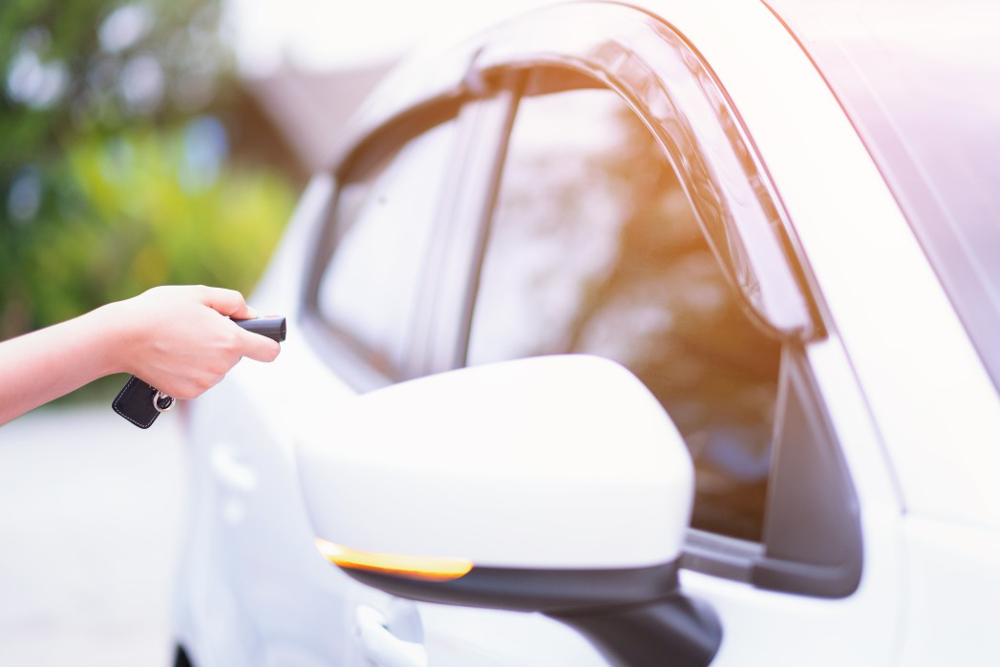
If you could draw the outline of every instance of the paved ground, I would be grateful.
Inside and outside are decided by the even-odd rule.
[[[114,414],[109,405],[90,407],[40,409],[0,428],[0,665],[35,667],[125,667],[164,666],[170,664],[169,605],[183,503],[184,449],[180,441],[179,414],[162,416],[148,431],[141,431]]]

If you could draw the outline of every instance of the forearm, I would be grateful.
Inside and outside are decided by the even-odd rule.
[[[273,361],[281,349],[277,342],[242,329],[229,320],[253,318],[256,314],[236,291],[200,286],[171,286],[151,289],[136,297],[107,305],[74,319],[0,344],[0,425],[46,402],[70,392],[104,375],[120,372],[136,375],[172,397],[184,399],[196,397],[218,382],[244,356],[266,362]]]
[[[74,390],[100,377],[123,370],[115,353],[122,340],[105,326],[111,304],[68,321],[0,343],[0,424],[4,424],[27,411]]]

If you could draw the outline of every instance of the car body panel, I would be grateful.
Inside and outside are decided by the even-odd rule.
[[[995,631],[996,611],[995,596],[1000,587],[1000,542],[992,529],[909,516],[904,523],[903,535],[910,562],[906,584],[909,602],[906,607],[903,625],[906,631],[899,662],[908,665],[983,664],[1000,654],[1000,638]]]

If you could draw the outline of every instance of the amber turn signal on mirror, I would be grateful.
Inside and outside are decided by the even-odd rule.
[[[474,565],[469,559],[442,557],[424,557],[406,556],[360,551],[348,548],[317,537],[315,542],[318,549],[325,559],[342,568],[357,569],[427,581],[446,581],[460,578],[469,573]]]

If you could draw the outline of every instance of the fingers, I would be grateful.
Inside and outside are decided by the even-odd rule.
[[[176,399],[191,400],[198,397],[206,391],[220,382],[225,376],[225,374],[209,375],[194,378],[176,378],[168,382],[164,382],[157,386],[162,392]]]
[[[259,315],[246,304],[244,298],[238,291],[222,288],[202,287],[201,300],[203,304],[212,308],[221,314],[236,319],[252,319]]]
[[[246,304],[242,295],[237,291],[223,288],[203,287],[201,298],[203,304],[212,308],[218,312],[235,320],[257,318],[258,314]],[[280,344],[266,337],[246,331],[238,327],[233,327],[237,330],[238,350],[240,355],[259,361],[266,362],[273,361],[278,355],[280,351]]]
[[[240,351],[242,355],[261,362],[271,362],[277,357],[280,351],[280,346],[276,341],[261,335],[243,330],[242,328],[236,327],[239,331],[241,349]]]

